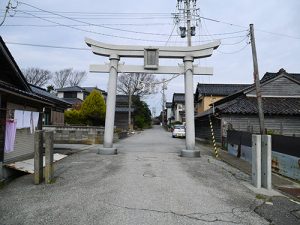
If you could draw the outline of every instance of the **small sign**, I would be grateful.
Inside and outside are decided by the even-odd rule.
[[[148,49],[144,49],[144,68],[146,69],[157,70],[159,65],[159,49],[157,48],[146,48]]]

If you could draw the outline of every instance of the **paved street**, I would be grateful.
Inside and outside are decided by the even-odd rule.
[[[210,156],[203,154],[201,158],[190,159],[178,157],[180,150],[184,148],[184,139],[173,139],[170,134],[159,127],[155,127],[118,142],[119,155],[113,156],[96,155],[96,148],[85,150],[69,156],[56,164],[56,181],[49,185],[33,185],[33,176],[29,175],[18,178],[0,190],[0,224],[10,225],[25,224],[31,225],[36,224],[126,224],[130,225],[155,224],[222,224],[226,225],[235,224],[270,224],[253,211],[262,204],[262,200],[257,199],[256,195],[242,185],[241,181],[248,181],[249,177],[224,163],[216,160]]]

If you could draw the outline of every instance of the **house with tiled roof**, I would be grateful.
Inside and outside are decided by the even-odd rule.
[[[265,119],[265,128],[271,133],[292,136],[300,136],[300,74],[293,73],[291,75],[282,69],[275,73],[266,73],[261,80],[261,91],[263,103],[263,108]],[[259,130],[258,113],[255,86],[252,85],[242,90],[213,103],[211,108],[197,115],[195,119],[196,133],[196,137],[203,139],[210,139],[211,135],[209,125],[209,117],[211,118],[215,132],[216,138],[218,142],[222,142],[226,141],[227,130],[232,129],[240,131],[246,131],[258,134]]]
[[[227,96],[237,92],[245,88],[250,86],[250,84],[212,84],[198,83],[195,94],[195,113],[199,113],[203,112],[207,110],[211,107],[210,105],[217,101],[222,99]]]
[[[93,90],[97,90],[101,92],[105,97],[107,94],[105,91],[100,89],[96,87],[86,87],[74,86],[70,86],[72,87],[67,87],[56,89],[57,94],[58,98],[62,99],[67,102],[74,106],[83,102],[86,98]]]
[[[53,105],[50,107],[44,107],[43,112],[43,125],[64,125],[64,111],[67,109],[72,107],[71,103],[57,97],[55,94],[51,93],[44,89],[40,87],[30,84],[29,85],[33,93],[44,98],[45,99],[52,102]]]

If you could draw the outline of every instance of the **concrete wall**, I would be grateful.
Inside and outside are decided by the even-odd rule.
[[[58,92],[57,95],[58,98],[64,98],[64,93],[62,92]]]
[[[43,130],[47,130],[54,131],[54,143],[69,144],[103,144],[104,128],[102,127],[80,126],[43,126]],[[116,136],[116,140],[118,139]]]
[[[84,100],[84,93],[82,92],[78,92],[77,94],[77,98],[82,99],[80,100]]]

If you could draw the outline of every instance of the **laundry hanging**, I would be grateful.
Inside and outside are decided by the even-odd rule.
[[[39,112],[26,111],[20,110],[15,110],[14,117],[14,118],[16,122],[16,128],[19,129],[26,128],[30,128],[30,132],[33,133],[35,130],[38,124],[39,116]]]
[[[13,151],[14,151],[14,147],[16,134],[16,122],[13,120],[9,120],[7,121],[6,122],[5,138],[5,142],[4,151],[5,153],[9,153]]]
[[[39,112],[31,112],[30,121],[30,131],[31,133],[35,132],[35,130],[38,124],[39,116]]]

